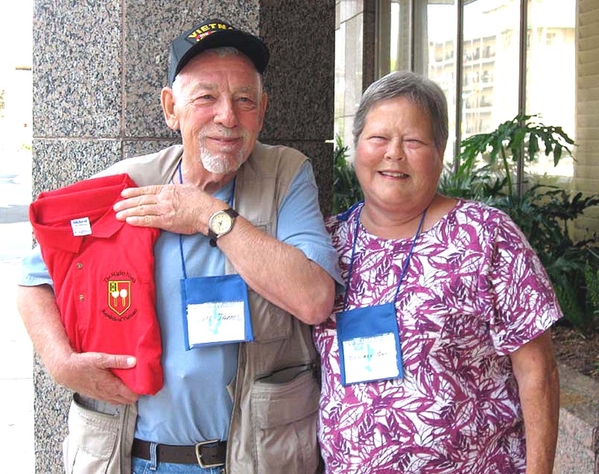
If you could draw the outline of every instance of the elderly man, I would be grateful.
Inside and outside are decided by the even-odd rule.
[[[18,300],[19,310],[38,353],[53,380],[75,392],[69,418],[69,435],[64,445],[66,472],[204,472],[305,474],[318,471],[319,458],[316,437],[316,420],[319,394],[317,357],[311,339],[311,325],[324,321],[331,311],[338,272],[336,254],[324,229],[311,165],[305,156],[291,148],[266,146],[257,142],[268,103],[261,76],[268,63],[269,53],[263,41],[220,20],[209,20],[183,33],[171,43],[168,85],[160,93],[166,125],[181,132],[182,144],[154,154],[118,162],[100,176],[127,174],[137,186],[124,188],[111,210],[112,218],[133,227],[162,229],[153,249],[155,262],[156,313],[161,331],[164,384],[154,395],[138,395],[114,373],[134,367],[137,361],[131,354],[76,351],[64,327],[62,309],[57,303],[52,278],[38,248],[25,260]]]

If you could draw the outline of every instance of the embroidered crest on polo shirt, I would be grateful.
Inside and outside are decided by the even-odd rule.
[[[133,299],[133,291],[136,279],[127,272],[121,271],[117,271],[106,277],[103,280],[106,286],[107,308],[101,310],[105,317],[114,321],[123,321],[131,319],[137,313],[136,309],[131,310]]]

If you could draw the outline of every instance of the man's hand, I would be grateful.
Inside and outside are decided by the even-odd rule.
[[[121,194],[124,199],[114,205],[117,220],[123,220],[132,225],[146,227],[153,227],[180,234],[191,234],[198,233],[207,234],[207,222],[211,214],[228,206],[196,187],[187,185],[157,185],[125,189]]]
[[[136,357],[91,352],[87,353],[73,353],[61,365],[50,369],[51,375],[57,383],[86,396],[114,404],[129,404],[135,402],[140,397],[131,390],[117,377],[109,370],[113,368],[126,369],[136,366]]]
[[[80,393],[89,397],[115,404],[128,404],[138,400],[138,395],[132,391],[108,369],[115,368],[127,369],[136,366],[136,357],[99,353],[76,353],[72,348],[63,325],[52,288],[47,285],[30,287],[19,287],[17,294],[17,305],[25,326],[31,338],[33,344],[49,374],[55,381],[69,389]]]

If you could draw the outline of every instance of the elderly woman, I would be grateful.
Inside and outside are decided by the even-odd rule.
[[[338,298],[333,315],[314,330],[315,343],[322,357],[323,387],[320,404],[319,438],[327,473],[548,473],[552,471],[557,435],[559,384],[549,329],[562,315],[546,272],[522,233],[505,213],[480,203],[442,196],[437,190],[448,133],[446,100],[440,88],[428,79],[409,72],[393,72],[371,85],[363,95],[354,123],[355,170],[366,199],[344,213],[329,219],[327,225],[339,254],[346,285],[345,294]]]

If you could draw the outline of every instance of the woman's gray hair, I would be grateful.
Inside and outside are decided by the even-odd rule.
[[[444,92],[435,82],[421,75],[408,71],[396,71],[390,73],[371,84],[363,94],[354,119],[353,130],[354,145],[357,146],[361,134],[365,126],[367,115],[374,106],[383,101],[404,97],[414,104],[422,108],[431,120],[433,134],[436,148],[443,151],[448,141],[448,121],[447,102]]]

